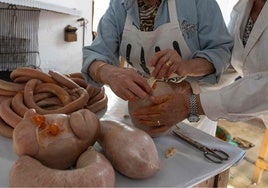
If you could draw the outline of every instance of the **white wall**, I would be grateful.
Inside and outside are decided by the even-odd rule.
[[[97,31],[97,29],[98,23],[100,19],[105,12],[109,5],[110,0],[94,0],[94,9],[93,24],[93,31]]]
[[[77,4],[78,5],[75,0],[55,0],[57,1],[53,0],[35,0],[38,1],[48,3],[57,5],[64,6],[71,8],[78,8],[80,7],[75,5]],[[77,0],[78,2],[82,0]]]
[[[92,11],[92,0],[61,0],[53,1],[55,0],[50,0],[52,4],[53,3],[60,5],[78,9],[82,12],[81,16],[76,16],[47,11],[42,10],[40,14],[39,31],[39,46],[40,58],[41,62],[40,66],[43,71],[48,71],[49,69],[53,69],[58,71],[64,73],[80,72],[82,65],[82,60],[83,28],[80,23],[76,20],[82,17],[87,20],[85,34],[85,45],[91,44]],[[77,42],[64,42],[64,29],[67,25],[71,25],[78,28],[77,33]],[[47,2],[48,0],[42,0]]]
[[[230,14],[234,5],[239,1],[237,0],[216,0],[218,3],[221,9],[224,19],[227,25],[229,23],[230,19]]]

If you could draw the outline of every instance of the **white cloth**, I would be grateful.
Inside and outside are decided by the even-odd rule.
[[[256,22],[255,23],[245,47],[242,45],[242,38],[245,26],[254,2],[254,0],[240,0],[235,6],[231,14],[231,18],[229,28],[231,33],[234,37],[235,41],[233,50],[232,61],[231,60],[232,65],[235,69],[243,78],[228,86],[217,91],[213,91],[202,93],[200,95],[203,108],[207,116],[211,119],[215,120],[223,118],[232,121],[238,121],[253,118],[260,115],[264,115],[268,114],[268,57],[267,48],[268,50],[268,3],[265,4]]]
[[[147,66],[150,60],[156,52],[156,48],[162,49],[172,48],[176,49],[183,59],[187,59],[191,58],[192,53],[189,48],[185,41],[179,26],[179,22],[177,18],[176,4],[174,0],[169,0],[168,3],[170,19],[170,22],[162,25],[155,30],[150,32],[141,31],[135,27],[132,23],[132,19],[128,13],[127,16],[123,33],[122,37],[122,41],[120,47],[120,55],[124,57],[127,61],[130,64],[146,77],[149,76],[152,71],[151,67]],[[217,122],[210,120],[205,116],[202,116],[199,122],[193,124],[186,120],[185,123],[192,125],[199,129],[208,133],[208,134],[215,135]],[[175,47],[178,46],[178,48]]]

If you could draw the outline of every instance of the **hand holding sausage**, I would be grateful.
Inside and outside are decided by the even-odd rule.
[[[189,114],[189,97],[192,92],[191,87],[189,83],[184,81],[179,84],[170,83],[162,82],[157,82],[154,90],[153,91],[153,95],[146,100],[133,102],[129,102],[129,111],[131,119],[134,125],[144,130],[149,134],[154,137],[167,133],[172,126],[180,122],[186,118]]]
[[[99,69],[95,67],[98,62],[96,62],[91,65],[88,71],[97,78],[93,78],[101,82],[101,83],[109,85],[115,94],[124,100],[133,100],[146,97],[151,93],[151,89],[146,80],[136,72],[132,69],[126,68],[120,68],[107,64],[106,64]],[[97,73],[94,72],[96,71]]]

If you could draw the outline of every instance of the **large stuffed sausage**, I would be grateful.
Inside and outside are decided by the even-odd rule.
[[[115,174],[112,166],[108,160],[100,153],[91,147],[83,153],[79,158],[77,162],[76,169],[70,170],[60,170],[49,168],[41,163],[37,160],[29,156],[25,155],[20,157],[15,163],[12,168],[10,172],[10,186],[13,187],[114,187],[115,183]]]
[[[124,175],[131,178],[136,179],[141,179],[150,177],[157,173],[160,169],[160,162],[157,149],[151,137],[145,132],[139,129],[127,125],[117,121],[101,120],[101,133],[98,141],[102,147],[106,156],[111,162],[114,168]]]
[[[96,115],[88,110],[84,109],[75,112],[70,115],[62,114],[53,114],[41,115],[36,113],[34,109],[30,109],[25,113],[24,117],[14,130],[13,135],[13,149],[18,156],[27,155],[35,158],[50,168],[63,169],[69,168],[70,166],[74,165],[81,153],[96,142],[100,129],[99,120]]]

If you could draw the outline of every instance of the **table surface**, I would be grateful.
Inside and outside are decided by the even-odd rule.
[[[116,187],[191,187],[196,185],[224,171],[234,165],[238,164],[240,160],[244,157],[245,151],[240,149],[195,128],[186,124],[180,123],[180,131],[186,135],[187,135],[199,142],[211,147],[221,149],[228,153],[230,157],[229,161],[225,161],[221,164],[216,164],[209,161],[205,158],[202,152],[177,137],[170,135],[162,136],[154,139],[158,152],[162,167],[160,171],[152,177],[144,180],[136,180],[130,179],[116,172]],[[128,117],[127,102],[122,100],[114,95],[109,88],[105,87],[109,99],[107,108],[98,114],[101,119],[108,119],[121,121],[131,126],[131,121]],[[8,176],[11,168],[17,158],[16,154],[12,151],[12,140],[0,136],[0,187],[9,187],[9,180]],[[175,154],[169,158],[164,157],[166,150],[172,146],[177,149]],[[100,147],[97,143],[96,148]]]

